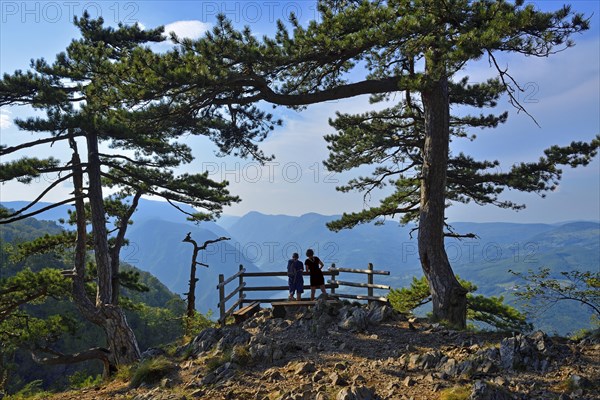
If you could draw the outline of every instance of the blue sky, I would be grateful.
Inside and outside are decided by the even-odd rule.
[[[541,127],[536,126],[530,118],[502,101],[497,111],[509,110],[509,122],[497,129],[476,131],[478,138],[475,142],[453,142],[451,151],[468,153],[479,159],[499,159],[504,169],[517,162],[535,160],[552,144],[566,145],[573,140],[589,140],[600,131],[600,2],[580,0],[570,2],[575,10],[591,15],[591,30],[575,37],[576,47],[551,57],[540,59],[518,56],[501,57],[503,62],[525,89],[520,98]],[[253,210],[269,214],[299,215],[310,212],[329,214],[359,210],[369,204],[377,204],[377,195],[365,201],[361,194],[342,194],[334,189],[358,173],[367,174],[367,170],[333,175],[324,170],[321,161],[327,158],[326,144],[322,136],[333,131],[326,122],[336,111],[363,112],[371,107],[366,96],[352,99],[311,106],[299,113],[281,108],[274,111],[285,123],[261,145],[265,152],[276,156],[275,161],[262,167],[251,161],[231,157],[219,158],[214,155],[215,147],[205,138],[190,138],[189,143],[194,149],[196,160],[185,169],[189,171],[208,171],[215,180],[228,179],[231,183],[230,190],[242,198],[242,202],[225,210],[225,214],[240,215]],[[108,23],[139,23],[148,28],[163,25],[182,36],[197,37],[213,25],[217,13],[222,12],[240,26],[248,24],[257,35],[272,33],[277,19],[284,19],[293,10],[303,23],[315,18],[315,3],[311,1],[88,1],[1,1],[0,5],[0,72],[7,73],[28,68],[30,59],[43,57],[51,61],[78,34],[70,20],[85,9],[93,16],[103,16]],[[579,219],[600,220],[600,163],[597,158],[590,166],[574,170],[566,169],[559,189],[542,200],[538,195],[507,192],[504,198],[527,204],[527,209],[517,212],[473,205],[450,207],[447,214],[450,221],[474,221],[554,222]],[[10,107],[0,110],[0,143],[12,145],[31,137],[29,133],[19,132],[11,122],[13,118],[31,115],[30,109]],[[0,187],[0,201],[33,199],[53,177],[46,176],[34,185],[6,184]],[[467,65],[466,72],[474,81],[487,79],[493,72],[485,60]],[[45,201],[57,201],[71,189],[66,185],[46,197]],[[538,1],[535,6],[545,10],[558,9],[564,2]],[[48,148],[49,154],[67,156],[60,148]],[[167,44],[156,47],[160,51],[168,48]]]

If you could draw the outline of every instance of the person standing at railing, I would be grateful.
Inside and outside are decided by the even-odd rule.
[[[324,264],[318,257],[314,255],[314,251],[311,249],[307,249],[306,253],[307,259],[305,260],[306,272],[309,272],[310,276],[311,300],[315,300],[315,293],[318,286],[321,290],[321,291],[325,298],[327,295],[325,289],[324,274],[323,276],[322,269]]]
[[[299,257],[298,253],[293,253],[292,259],[288,260],[288,264],[287,268],[288,274],[289,296],[289,300],[294,300],[294,292],[296,295],[296,300],[301,301],[301,295],[303,292],[304,283],[303,278],[303,265],[301,261],[299,261]]]

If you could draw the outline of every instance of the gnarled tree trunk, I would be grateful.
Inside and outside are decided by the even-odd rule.
[[[431,82],[426,90],[422,91],[422,98],[425,116],[425,140],[424,144],[418,241],[419,253],[421,265],[429,284],[432,299],[434,319],[447,322],[459,328],[464,328],[466,324],[466,291],[457,280],[450,265],[444,246],[444,221],[446,176],[449,146],[449,113],[448,80],[444,73],[437,73],[438,78],[435,82]],[[426,68],[436,68],[435,61],[428,59]]]
[[[129,325],[122,309],[112,302],[117,300],[119,296],[113,296],[113,280],[117,279],[111,264],[105,213],[103,200],[97,134],[87,133],[88,157],[89,199],[90,203],[92,227],[94,234],[94,250],[96,259],[98,275],[98,289],[96,301],[96,306],[102,316],[102,321],[101,325],[106,333],[111,367],[138,361],[140,357],[140,351],[133,331]]]

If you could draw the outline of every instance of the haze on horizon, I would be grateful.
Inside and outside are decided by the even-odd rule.
[[[215,156],[216,147],[206,138],[190,138],[188,143],[195,151],[196,159],[185,171],[207,171],[214,180],[229,180],[229,190],[242,198],[241,202],[225,209],[223,214],[241,216],[252,210],[267,214],[301,215],[312,212],[327,215],[359,210],[369,204],[376,204],[385,191],[366,199],[359,193],[340,193],[334,189],[354,176],[369,174],[368,168],[344,174],[332,174],[325,170],[322,163],[329,155],[322,135],[334,132],[327,122],[337,112],[363,112],[371,107],[366,96],[311,106],[301,112],[279,108],[273,111],[285,123],[260,145],[265,153],[276,155],[275,161],[262,166],[251,160]],[[574,140],[588,141],[600,132],[600,2],[570,1],[574,9],[591,17],[591,29],[575,39],[575,47],[546,59],[506,57],[502,60],[524,88],[523,103],[542,127],[537,127],[532,119],[502,101],[494,112],[510,111],[508,122],[499,128],[475,131],[478,137],[474,142],[458,141],[452,144],[452,151],[469,153],[477,159],[499,159],[504,169],[517,162],[537,160],[545,148],[555,144],[565,145]],[[149,28],[162,25],[184,37],[198,37],[214,23],[217,12],[224,12],[238,26],[249,25],[257,36],[272,33],[276,19],[284,17],[285,10],[299,12],[305,23],[314,15],[314,2],[251,2],[258,5],[258,14],[251,14],[246,2],[219,3],[191,0],[176,3],[165,1],[98,3],[90,11],[92,15],[102,15],[111,26],[117,22],[138,23]],[[588,167],[573,170],[566,168],[559,188],[544,199],[537,195],[506,191],[502,197],[528,206],[519,212],[475,205],[454,205],[447,210],[448,221],[489,222],[493,221],[550,223],[575,220],[600,220],[600,161],[597,157]],[[43,57],[50,61],[78,35],[69,18],[82,13],[84,3],[67,2],[35,2],[26,8],[25,3],[3,1],[0,31],[0,73],[11,73],[17,69],[28,70],[29,59]],[[33,111],[21,106],[0,109],[0,144],[14,145],[31,134],[16,130],[13,119],[34,115]],[[33,200],[51,180],[53,176],[45,176],[31,186],[10,182],[0,186],[0,201]],[[474,82],[487,78],[490,73],[489,65],[484,61],[467,65],[466,72]],[[42,200],[53,202],[72,190],[69,186],[63,186]],[[536,6],[543,9],[555,9],[563,5],[562,1],[535,1]],[[63,159],[67,149],[47,148],[54,155]],[[155,49],[162,52],[170,47],[162,43]]]

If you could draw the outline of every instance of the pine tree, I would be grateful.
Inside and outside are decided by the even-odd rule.
[[[187,68],[180,81],[170,76],[169,85],[188,89],[176,100],[193,108],[209,102],[225,105],[245,105],[260,101],[297,108],[310,104],[367,94],[375,101],[404,97],[398,104],[383,111],[354,115],[340,114],[332,124],[339,132],[328,137],[331,153],[325,165],[333,171],[345,171],[360,165],[384,164],[376,168],[372,177],[355,179],[340,189],[370,192],[383,186],[390,177],[396,190],[379,205],[359,213],[349,214],[329,226],[335,230],[345,228],[383,216],[401,214],[401,222],[418,221],[419,256],[432,293],[434,317],[464,328],[466,321],[466,292],[454,275],[444,248],[444,237],[461,235],[445,231],[444,213],[448,201],[474,202],[518,209],[521,205],[498,199],[505,188],[541,193],[553,189],[561,176],[560,165],[586,165],[597,152],[599,140],[576,142],[564,147],[554,146],[537,162],[519,164],[506,173],[489,173],[497,161],[478,161],[468,155],[449,155],[450,138],[467,136],[471,127],[494,127],[506,120],[508,114],[459,117],[450,115],[450,105],[472,106],[477,108],[494,107],[502,94],[517,108],[525,112],[516,95],[520,88],[512,76],[497,64],[498,53],[516,53],[528,56],[545,57],[572,46],[571,36],[588,29],[588,21],[567,6],[553,12],[541,12],[519,0],[512,4],[506,1],[428,0],[393,0],[385,2],[323,0],[318,2],[319,19],[304,27],[292,16],[293,34],[280,21],[275,38],[256,39],[248,28],[238,31],[222,16],[212,31],[198,41],[180,40],[181,47],[174,54]],[[453,79],[469,62],[486,56],[498,76],[478,85]],[[201,84],[203,91],[193,91],[194,84]],[[203,69],[194,66],[200,59]],[[205,90],[212,83],[213,91]]]
[[[119,304],[119,252],[125,241],[126,229],[142,195],[159,196],[181,210],[177,203],[184,203],[205,211],[190,214],[189,218],[196,221],[212,219],[219,214],[224,206],[240,200],[226,190],[227,182],[214,182],[206,174],[175,174],[175,168],[193,160],[191,149],[181,141],[183,134],[199,134],[212,136],[225,154],[241,147],[240,153],[261,156],[243,130],[229,129],[230,123],[215,109],[212,118],[206,118],[206,114],[193,116],[162,112],[166,107],[162,98],[149,101],[152,107],[142,107],[138,101],[145,86],[135,87],[127,85],[129,76],[149,77],[155,56],[143,43],[163,41],[162,29],[143,31],[137,26],[104,27],[102,19],[94,20],[85,15],[74,20],[83,37],[72,41],[65,52],[59,54],[51,65],[43,59],[32,61],[31,70],[26,72],[18,71],[11,75],[5,74],[0,82],[0,105],[27,105],[46,112],[46,116],[14,121],[20,129],[44,136],[36,140],[26,140],[13,147],[1,146],[0,154],[4,156],[22,151],[32,154],[43,154],[45,145],[67,145],[71,153],[70,160],[24,156],[20,159],[3,163],[0,172],[0,182],[14,180],[27,184],[44,173],[58,173],[58,178],[50,184],[28,206],[13,212],[2,211],[0,223],[11,223],[63,204],[74,204],[73,221],[76,226],[76,233],[64,236],[74,248],[74,267],[71,273],[73,298],[85,318],[103,328],[109,344],[107,374],[117,366],[137,361],[140,355],[136,339]],[[67,198],[41,210],[31,212],[30,208],[57,186],[72,181],[74,190]],[[95,302],[88,298],[84,281],[88,243],[92,244],[98,283]],[[257,111],[256,118],[262,120],[253,131],[259,137],[262,131],[272,129],[270,116]],[[53,363],[78,361],[83,358],[79,353],[78,358],[66,355],[46,360]],[[116,193],[108,198],[103,195],[106,188]],[[96,357],[98,353],[91,349],[87,356]],[[114,229],[109,232],[109,219]],[[93,230],[87,232],[88,223]]]

